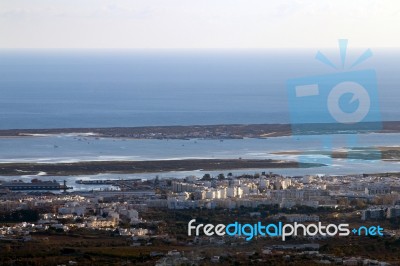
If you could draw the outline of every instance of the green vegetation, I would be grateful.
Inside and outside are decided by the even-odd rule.
[[[6,223],[11,222],[15,223],[20,222],[36,222],[39,218],[39,213],[37,210],[33,210],[29,209],[30,210],[17,210],[10,212],[8,212],[0,213],[0,223]]]
[[[101,173],[134,173],[157,172],[182,171],[188,171],[200,169],[212,171],[213,170],[251,169],[281,168],[316,167],[323,166],[322,164],[312,163],[300,163],[292,161],[286,161],[266,159],[262,160],[252,159],[188,159],[184,160],[170,160],[148,161],[95,161],[71,163],[5,163],[0,165],[0,172],[4,175],[19,175],[22,170],[26,174],[36,174],[39,172],[45,172],[49,175],[55,176],[96,174]]]
[[[187,223],[192,219],[196,219],[198,223],[229,223],[237,220],[242,223],[277,222],[271,218],[278,213],[287,214],[314,214],[319,216],[324,223],[339,223],[345,220],[353,226],[368,225],[373,225],[373,222],[361,222],[356,210],[357,202],[350,202],[348,207],[339,209],[323,208],[313,208],[301,206],[296,206],[290,209],[282,209],[277,205],[262,205],[257,208],[219,209],[191,209],[187,210],[149,209],[141,214],[142,219],[155,222],[139,224],[134,227],[147,228],[160,237],[151,237],[136,241],[141,246],[132,246],[133,242],[132,238],[127,236],[120,236],[118,230],[103,231],[80,228],[73,228],[67,232],[60,230],[49,230],[45,232],[32,233],[32,240],[26,242],[15,240],[0,240],[0,265],[53,265],[66,264],[70,261],[74,261],[81,265],[154,265],[161,255],[173,250],[178,250],[187,256],[202,257],[200,265],[211,265],[210,259],[214,256],[220,256],[220,265],[319,265],[315,257],[299,253],[298,251],[278,251],[271,254],[263,254],[263,248],[275,245],[309,243],[308,239],[300,239],[290,238],[284,243],[278,238],[257,238],[247,242],[242,239],[225,238],[225,244],[219,245],[212,242],[200,244],[188,244],[195,239],[187,235]],[[394,265],[400,264],[400,240],[389,237],[367,237],[349,236],[315,240],[321,247],[320,252],[331,256],[344,257],[359,256],[388,262]],[[398,218],[391,221],[379,221],[380,225],[387,229],[398,224]],[[250,216],[251,212],[259,212],[261,216]]]

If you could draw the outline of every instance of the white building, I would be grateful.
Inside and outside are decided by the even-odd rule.
[[[398,217],[400,216],[400,205],[397,205],[393,207],[389,207],[387,211],[387,217],[388,219]]]
[[[372,184],[374,185],[370,185],[365,188],[365,194],[370,195],[375,195],[390,194],[391,190],[389,185],[381,184]]]
[[[375,209],[371,209],[363,210],[362,213],[362,220],[372,220],[381,219],[385,217],[385,210],[381,208],[377,208]]]

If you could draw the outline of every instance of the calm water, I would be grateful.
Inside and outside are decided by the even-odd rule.
[[[329,146],[318,136],[279,137],[264,139],[235,139],[222,141],[218,140],[144,140],[100,138],[77,136],[71,134],[42,137],[0,138],[0,163],[11,162],[35,162],[50,163],[63,162],[121,160],[155,160],[201,158],[242,158],[265,159],[270,158],[297,159],[297,156],[287,155],[276,155],[275,152],[293,150],[301,151],[320,150],[332,150],[353,147],[388,146],[400,145],[400,134],[362,134],[356,136],[339,134],[334,136],[333,142]],[[318,156],[313,155],[309,158],[308,162],[318,162]]]
[[[128,126],[257,123],[288,123],[289,119],[286,80],[290,78],[337,73],[314,59],[316,50],[274,51],[231,52],[211,51],[190,52],[164,51],[145,52],[141,51],[50,51],[32,52],[0,51],[0,129]],[[297,159],[296,156],[281,156],[270,154],[275,151],[289,150],[338,149],[347,146],[388,146],[399,145],[400,134],[371,134],[361,136],[349,143],[345,136],[340,136],[332,146],[326,147],[318,140],[303,137],[293,138],[287,137],[264,139],[226,140],[222,142],[215,140],[133,140],[84,138],[70,135],[24,138],[0,138],[0,162],[68,162],[84,160],[136,160],[192,158],[266,158]],[[400,50],[376,50],[372,58],[352,70],[371,68],[377,71],[379,97],[383,120],[399,120],[400,114],[398,103],[400,96]],[[307,169],[266,169],[233,171],[239,173],[266,170],[288,175],[324,173],[338,174],[372,172],[400,171],[400,163],[389,162],[354,160],[327,160],[326,156],[305,156],[304,161],[328,163],[326,167]],[[191,174],[203,175],[201,171],[165,173],[158,175],[179,177]],[[348,66],[364,51],[348,50]],[[335,63],[339,62],[339,56],[336,50],[322,51]],[[82,178],[116,178],[114,174],[86,177],[64,177],[71,181]],[[125,175],[125,177],[154,177],[155,174]]]
[[[310,136],[282,137],[263,139],[224,140],[223,142],[215,140],[129,140],[86,137],[70,135],[62,135],[42,137],[10,138],[0,138],[0,162],[68,162],[102,160],[153,160],[199,158],[241,158],[299,160],[297,155],[277,155],[273,152],[289,150],[308,151],[312,150],[339,149],[350,147],[388,146],[399,145],[400,134],[366,134],[355,137],[348,135],[336,135],[332,145],[328,147],[323,145],[319,136]],[[354,159],[331,159],[327,156],[319,155],[301,156],[302,161],[307,162],[323,163],[328,166],[299,169],[252,169],[229,171],[224,171],[225,173],[232,172],[237,174],[246,173],[254,173],[264,171],[271,171],[285,175],[324,174],[353,174],[400,171],[400,162],[383,162],[379,160],[369,161]],[[91,189],[91,186],[74,185],[74,181],[78,179],[140,178],[154,178],[157,174],[161,177],[184,177],[188,175],[202,176],[205,172],[199,169],[195,171],[156,173],[119,175],[111,174],[105,174],[89,176],[56,177],[57,180],[66,180],[77,189]],[[39,176],[44,180],[53,180],[54,177]],[[33,177],[21,175],[23,179],[29,180]],[[206,171],[216,175],[222,171]],[[0,179],[12,179],[16,177],[0,177]]]
[[[166,52],[160,51],[150,52],[128,51],[122,52],[102,51],[24,52],[0,51],[0,129],[21,128],[89,127],[164,125],[221,124],[244,123],[289,123],[289,117],[285,80],[296,77],[334,73],[338,72],[314,60],[315,50],[288,51],[277,51],[229,52],[207,51],[193,52]],[[400,96],[400,51],[376,50],[372,58],[351,70],[360,70],[373,67],[377,72],[382,116],[384,120],[397,120],[400,114],[397,103]],[[348,50],[348,65],[363,51]],[[336,50],[323,52],[336,63],[340,60]]]

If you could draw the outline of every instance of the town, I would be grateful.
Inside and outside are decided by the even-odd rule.
[[[85,239],[94,234],[98,239],[96,246],[107,251],[109,245],[131,249],[133,255],[123,258],[133,263],[148,262],[169,265],[188,263],[196,265],[217,262],[229,264],[229,259],[235,256],[235,261],[251,259],[254,263],[280,259],[294,262],[298,265],[314,263],[353,265],[394,265],[400,261],[400,256],[387,258],[380,249],[385,245],[400,252],[400,181],[396,174],[332,176],[313,175],[288,177],[270,172],[235,176],[231,173],[217,175],[189,176],[183,179],[171,178],[112,180],[76,181],[84,185],[93,185],[93,190],[55,193],[39,191],[14,191],[8,182],[0,182],[0,248],[9,250],[24,245],[45,245],[53,238],[64,238]],[[375,237],[351,236],[347,238],[323,236],[296,236],[284,242],[274,238],[258,237],[248,243],[243,237],[187,236],[187,223],[192,219],[217,223],[239,221],[254,223],[261,221],[277,221],[309,223],[316,222],[340,223],[344,221],[352,226],[369,225],[379,225],[384,228],[383,240]],[[56,255],[66,260],[61,264],[82,264],[99,255],[92,251],[80,253],[80,245],[83,250],[94,243],[76,244],[72,241],[70,246],[61,248]],[[363,237],[366,244],[364,252],[359,251],[362,244],[357,244],[357,256],[353,256],[348,243],[359,241]],[[14,259],[12,253],[1,252],[0,261],[8,262]],[[368,255],[375,252],[375,259],[381,253],[382,261],[371,260]],[[221,247],[228,246],[233,249],[222,252]],[[25,188],[23,182],[19,182],[19,187]],[[241,247],[241,251],[235,251],[235,247]],[[66,188],[65,182],[59,189]],[[116,241],[122,241],[117,246]]]

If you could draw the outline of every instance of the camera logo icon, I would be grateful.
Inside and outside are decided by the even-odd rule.
[[[332,153],[335,148],[348,150],[347,158],[352,158],[353,149],[359,145],[357,134],[375,131],[382,129],[376,73],[374,69],[354,70],[351,69],[372,56],[371,49],[366,50],[349,68],[345,69],[347,46],[347,40],[339,40],[339,47],[341,59],[341,68],[332,63],[329,59],[320,52],[318,52],[315,59],[339,71],[328,74],[288,79],[287,84],[287,89],[291,122],[292,135],[297,135],[296,140],[306,141],[310,147],[317,149],[327,156],[317,159],[319,163],[328,164],[332,161]],[[308,162],[310,158],[319,158],[305,153],[299,157],[299,161]],[[333,147],[333,143],[339,139],[344,139],[345,146]],[[378,150],[374,158],[378,159],[381,155]]]
[[[358,83],[348,81],[340,83],[334,87],[331,91],[328,96],[328,111],[337,122],[342,123],[354,123],[361,122],[366,116],[369,112],[370,108],[370,98],[368,92]],[[357,100],[359,103],[357,109],[353,112],[348,113],[342,110],[340,106],[340,98],[347,93],[353,94],[351,101],[350,99],[350,104]]]
[[[322,132],[337,130],[377,130],[381,129],[381,118],[379,108],[379,103],[376,74],[375,70],[370,69],[355,71],[342,71],[337,73],[291,79],[287,81],[287,85],[291,122],[293,134],[303,134],[305,130],[309,130],[313,128],[323,130]],[[347,44],[347,40],[339,40],[339,44],[342,57],[342,64],[344,68],[345,55]],[[327,65],[337,68],[322,53],[318,52],[316,58]],[[368,50],[351,66],[357,65],[372,55],[372,51]]]

